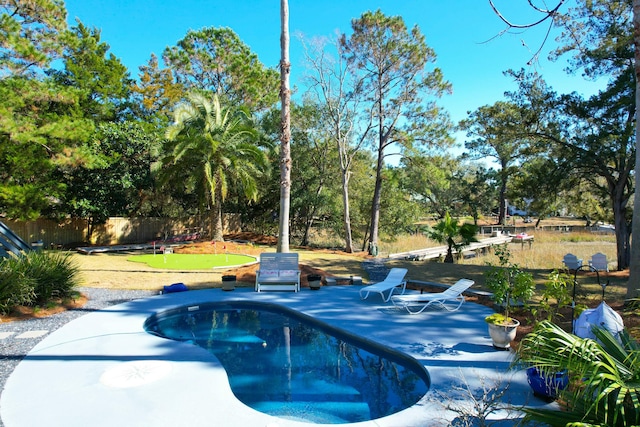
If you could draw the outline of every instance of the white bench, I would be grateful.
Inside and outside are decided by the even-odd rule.
[[[256,273],[255,291],[260,292],[263,290],[284,291],[291,291],[298,292],[300,289],[300,273],[298,262],[298,253],[262,253],[260,256],[260,265],[259,269]]]

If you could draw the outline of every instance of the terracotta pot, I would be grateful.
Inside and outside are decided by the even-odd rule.
[[[517,328],[520,324],[516,319],[512,319],[512,322],[509,324],[500,324],[488,323],[489,333],[493,343],[494,348],[502,350],[506,350],[510,347],[510,343],[514,340],[516,336]]]

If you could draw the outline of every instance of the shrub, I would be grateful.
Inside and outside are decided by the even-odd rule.
[[[39,251],[32,251],[21,257],[5,259],[0,264],[0,312],[5,314],[18,305],[32,306],[37,304],[44,305],[55,299],[64,299],[74,296],[78,281],[79,268],[68,253],[57,252],[51,253]]]
[[[445,263],[454,263],[453,251],[457,252],[459,258],[461,257],[463,248],[474,242],[478,241],[476,236],[477,230],[477,226],[469,223],[459,224],[457,219],[453,219],[447,211],[444,218],[438,222],[428,234],[430,238],[436,241],[447,245],[447,253],[444,260]]]
[[[35,287],[36,283],[34,279],[26,275],[16,267],[20,260],[12,258],[0,261],[0,314],[9,314],[13,308],[19,305],[32,305],[36,299],[35,292]]]
[[[24,258],[23,264],[25,276],[35,279],[35,295],[37,304],[45,304],[54,299],[65,299],[73,296],[78,283],[78,278],[79,268],[75,262],[72,261],[70,253],[56,252],[49,253],[41,251],[34,251],[29,253]]]
[[[548,276],[547,280],[544,284],[544,289],[540,303],[538,308],[531,309],[536,318],[543,317],[540,320],[544,319],[552,322],[556,321],[557,317],[561,317],[560,310],[565,307],[569,306],[572,302],[572,296],[569,287],[573,284],[573,280],[570,275],[562,271],[555,269]]]

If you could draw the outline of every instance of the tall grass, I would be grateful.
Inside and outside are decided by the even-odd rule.
[[[0,262],[0,314],[8,314],[14,307],[21,305],[27,306],[32,304],[36,299],[35,291],[36,281],[32,278],[25,275],[24,272],[15,269],[14,259],[11,259]]]
[[[610,235],[603,235],[585,232],[567,233],[548,231],[542,231],[534,233],[534,241],[530,248],[528,244],[512,243],[508,245],[512,255],[512,261],[524,269],[551,269],[563,267],[562,260],[567,253],[573,253],[586,264],[592,255],[598,252],[604,253],[610,261],[615,261],[616,257],[615,237]],[[421,234],[398,236],[395,240],[381,242],[380,247],[381,256],[438,246],[441,245]],[[457,263],[469,265],[484,265],[488,263],[495,264],[499,261],[492,251],[488,251],[485,255],[476,257],[457,260]],[[615,263],[611,266],[615,269]]]
[[[567,253],[571,253],[577,256],[586,265],[593,254],[600,252],[605,254],[610,261],[616,261],[616,248],[614,236],[600,235],[586,232],[582,233],[562,233],[547,231],[535,233],[533,243],[530,248],[528,244],[513,243],[509,244],[512,255],[512,261],[523,268],[532,269],[554,269],[563,267],[562,260]],[[497,258],[491,252],[488,256],[468,259],[463,262],[473,265],[485,264],[487,262],[496,262]],[[615,262],[611,266],[615,268]]]
[[[615,262],[617,255],[615,240],[616,236],[584,232],[535,231],[533,245],[516,243],[509,244],[513,262],[523,268],[530,269],[542,269],[549,270],[563,267],[562,260],[567,253],[574,254],[586,264],[592,255],[598,252],[604,253],[608,260],[612,261],[611,268],[615,269]],[[399,253],[439,246],[441,245],[421,233],[413,233],[383,238],[379,243],[379,257],[385,257],[390,254]],[[329,233],[313,235],[313,246],[322,247],[341,248],[344,244],[340,238]],[[471,265],[485,265],[489,263],[495,264],[499,261],[492,252],[488,251],[484,256],[456,260],[457,263]],[[481,240],[484,236],[478,236]]]
[[[5,314],[18,305],[32,306],[46,304],[53,300],[66,299],[74,296],[79,282],[79,268],[69,253],[57,252],[50,253],[41,251],[32,251],[21,257],[4,259],[0,263],[0,312]]]

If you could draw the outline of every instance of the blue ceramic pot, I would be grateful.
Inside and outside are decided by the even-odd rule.
[[[556,398],[559,391],[567,387],[569,378],[566,370],[559,371],[550,376],[545,374],[535,367],[531,367],[526,370],[528,382],[530,385],[535,395],[547,398]]]

